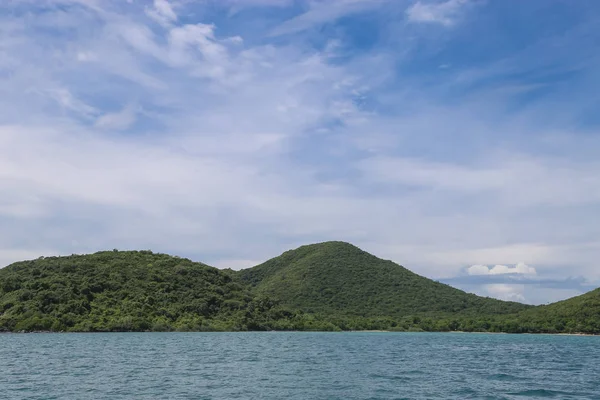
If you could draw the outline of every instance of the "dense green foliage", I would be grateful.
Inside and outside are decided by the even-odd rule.
[[[350,244],[342,242],[327,242],[305,246],[285,252],[281,255],[253,268],[239,272],[240,278],[255,287],[256,292],[280,300],[284,305],[310,313],[316,312],[331,315],[380,316],[402,317],[418,314],[454,314],[493,315],[514,313],[529,307],[523,304],[480,297],[431,280],[418,275],[401,266],[389,261],[380,259]]]
[[[536,307],[532,309],[520,313],[516,324],[524,331],[534,333],[540,332],[553,333],[589,333],[600,334],[600,288],[585,294],[545,306]]]
[[[64,331],[225,330],[239,330],[271,328],[284,328],[293,313],[275,307],[271,300],[255,298],[243,285],[234,281],[228,273],[190,260],[144,251],[117,252],[113,251],[83,256],[53,257],[17,263],[0,270],[0,330],[19,331],[47,330]],[[278,320],[284,321],[282,325],[277,324]]]
[[[218,269],[182,258],[144,251],[107,251],[93,254],[43,258],[16,263],[0,270],[0,331],[158,331],[323,330],[476,331],[498,332],[600,333],[600,289],[571,299],[546,306],[534,307],[476,296],[417,275],[390,261],[382,260],[346,243],[329,242],[297,248],[251,269],[236,272]]]

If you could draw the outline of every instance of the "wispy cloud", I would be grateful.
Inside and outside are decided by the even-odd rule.
[[[409,21],[420,23],[434,23],[446,26],[451,26],[455,24],[460,16],[464,7],[472,0],[448,0],[440,2],[426,1],[419,0],[405,11]]]
[[[378,7],[387,0],[339,0],[337,1],[310,1],[308,10],[302,14],[286,21],[273,30],[270,35],[276,36],[301,32],[312,27],[321,25],[327,22],[333,22],[343,16]]]
[[[153,7],[146,7],[145,11],[148,16],[153,19],[161,25],[167,27],[176,22],[177,16],[170,4],[167,0],[154,0]]]
[[[255,47],[245,49],[241,41],[216,38],[213,25],[198,23],[168,27],[161,33],[135,21],[104,11],[97,15],[85,14],[110,33],[105,36],[87,36],[83,28],[74,41],[62,49],[62,59],[48,65],[44,71],[18,69],[30,62],[28,50],[14,51],[20,58],[13,70],[31,82],[41,82],[49,77],[60,90],[56,96],[36,97],[37,103],[19,109],[12,119],[16,124],[2,126],[1,168],[5,189],[21,195],[10,199],[30,209],[29,214],[44,216],[39,223],[64,213],[62,225],[71,226],[51,241],[62,250],[76,239],[79,249],[146,245],[166,246],[158,236],[183,235],[191,238],[211,232],[212,240],[198,248],[195,239],[171,251],[220,253],[243,237],[248,230],[262,230],[276,219],[306,212],[297,188],[306,185],[305,193],[318,209],[320,201],[330,202],[328,190],[309,178],[309,172],[295,174],[285,168],[286,141],[330,118],[331,109],[353,88],[336,84],[346,80],[344,71],[328,64],[318,55],[305,55],[292,48]],[[58,120],[46,111],[56,105],[93,117],[94,122],[75,118]],[[128,129],[135,125],[149,126],[144,133],[134,131],[123,137],[104,134]],[[145,111],[140,115],[131,104],[115,113],[113,104],[138,101]],[[21,44],[26,43],[41,55],[45,51],[35,45],[36,36],[20,36]],[[3,206],[4,219],[14,219],[15,203]],[[100,84],[81,85],[79,80],[90,80],[89,67]],[[23,123],[25,112],[41,123]],[[69,74],[62,75],[63,63],[69,60]],[[239,230],[236,220],[244,220],[247,227]],[[88,106],[77,98],[85,98],[96,107]],[[21,166],[24,157],[36,161]],[[154,227],[162,226],[160,235],[153,234]],[[237,230],[241,236],[237,240],[229,229]],[[160,135],[147,136],[159,129]],[[89,223],[76,223],[82,217]],[[156,81],[162,85],[144,85]]]
[[[115,112],[110,112],[103,115],[98,118],[95,123],[95,126],[102,129],[115,130],[124,130],[128,128],[135,122],[136,118],[136,111],[134,106],[130,105],[124,107],[121,111]]]
[[[300,244],[331,239],[346,240],[433,278],[462,277],[465,265],[506,265],[471,279],[534,275],[511,273],[519,261],[535,266],[537,279],[585,276],[592,283],[598,278],[599,228],[593,217],[600,207],[600,170],[595,149],[600,145],[593,113],[582,114],[594,101],[587,87],[597,79],[597,61],[589,51],[595,32],[577,22],[570,31],[527,40],[527,49],[500,55],[494,52],[516,44],[491,45],[490,40],[506,40],[469,29],[489,29],[465,17],[463,37],[456,30],[423,30],[402,22],[404,18],[437,18],[441,24],[456,23],[469,4],[455,1],[410,3],[358,1],[330,2],[135,2],[63,1],[2,3],[0,57],[0,164],[0,263],[47,254],[66,254],[112,248],[146,248],[183,255],[221,266],[243,267]],[[541,86],[535,71],[565,71],[567,59],[577,59],[579,74],[560,77],[574,86],[564,90],[546,75]],[[484,285],[523,283],[473,280],[471,290],[507,297],[500,288],[484,289]],[[493,3],[473,9],[480,18],[494,18]],[[479,51],[452,51],[466,36]],[[519,293],[528,301],[544,301],[542,293],[531,296],[529,286]],[[497,90],[508,85],[526,85],[527,90]],[[364,11],[378,23],[365,26]]]

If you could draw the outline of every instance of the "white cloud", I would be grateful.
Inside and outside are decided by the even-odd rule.
[[[47,95],[55,100],[62,108],[79,114],[86,117],[91,117],[98,112],[95,108],[89,105],[77,98],[67,89],[62,87],[60,88],[56,88],[48,89],[46,92]]]
[[[490,274],[490,271],[487,265],[473,265],[467,269],[469,275],[486,275]]]
[[[294,0],[218,0],[217,3],[222,6],[229,7],[229,15],[234,15],[239,12],[246,9],[260,7],[266,7],[283,8],[288,7],[294,4]]]
[[[314,26],[335,20],[346,15],[377,7],[385,1],[383,0],[337,0],[335,1],[313,1],[309,2],[310,8],[306,12],[283,23],[276,28],[271,32],[271,36],[276,36],[301,32]]]
[[[147,15],[163,26],[167,27],[171,25],[177,21],[177,15],[173,10],[170,4],[167,0],[154,0],[153,7],[146,7],[145,11]]]
[[[459,16],[463,7],[469,3],[469,0],[449,0],[441,2],[426,2],[418,1],[405,11],[410,22],[427,23],[437,23],[446,26],[450,26],[454,24]]]
[[[136,120],[136,111],[134,106],[130,105],[124,107],[121,111],[112,113],[107,113],[99,117],[95,122],[95,126],[102,129],[113,130],[124,130],[130,127]]]
[[[182,66],[193,64],[194,74],[198,76],[219,79],[225,79],[230,66],[228,58],[228,50],[224,45],[215,40],[214,31],[214,26],[200,23],[193,25],[186,25],[181,27],[173,28],[169,34],[169,60],[173,65]],[[194,50],[198,52],[203,58],[200,62],[194,63],[196,58]]]
[[[525,285],[505,284],[488,284],[483,287],[485,291],[489,296],[502,300],[508,301],[525,302]]]
[[[193,76],[218,80],[222,84],[235,84],[243,74],[240,69],[247,65],[248,56],[258,56],[255,52],[250,51],[238,53],[233,53],[231,48],[236,48],[243,43],[243,39],[238,36],[219,38],[215,37],[215,25],[198,23],[168,27],[164,40],[166,44],[159,44],[160,37],[146,26],[130,22],[112,22],[109,26],[111,35],[115,35],[123,40],[137,52],[154,58],[163,63],[168,67],[188,69]],[[232,59],[236,54],[240,58],[236,60]],[[252,60],[252,68],[257,60]]]
[[[469,275],[489,275],[512,274],[536,275],[536,269],[527,265],[521,262],[511,267],[504,265],[496,265],[492,267],[489,267],[485,265],[474,265],[466,269]]]

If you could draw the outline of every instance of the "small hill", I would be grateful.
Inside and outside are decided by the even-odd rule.
[[[261,324],[270,318],[274,318],[272,305],[253,297],[246,287],[232,280],[230,274],[212,267],[185,259],[146,251],[106,251],[93,254],[43,258],[31,261],[18,262],[0,270],[0,331],[33,331],[37,330],[70,331],[220,330],[261,329]]]
[[[300,247],[286,252],[260,265],[237,272],[240,280],[253,286],[256,293],[277,299],[287,306],[311,313],[320,313],[332,315],[379,316],[401,317],[418,314],[470,314],[486,315],[510,314],[529,308],[523,304],[480,297],[420,276],[393,262],[380,259],[350,244],[342,242],[327,242]]]
[[[547,305],[540,306],[520,312],[518,320],[514,322],[524,332],[571,333],[581,333],[600,334],[600,288],[579,296]]]

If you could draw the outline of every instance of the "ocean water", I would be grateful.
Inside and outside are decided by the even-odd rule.
[[[525,398],[600,399],[600,337],[440,333],[264,333],[141,333],[79,334],[0,334],[0,399],[314,399],[521,399]]]

